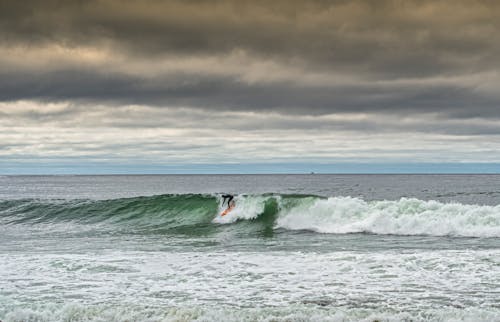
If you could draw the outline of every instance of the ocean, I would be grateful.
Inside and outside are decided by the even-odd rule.
[[[220,175],[0,176],[0,322],[20,321],[500,321],[500,175]],[[220,217],[222,193],[235,194],[236,207],[226,217]]]

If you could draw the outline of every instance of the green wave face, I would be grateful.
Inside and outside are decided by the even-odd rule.
[[[210,223],[217,211],[217,197],[206,195],[161,195],[156,196],[106,200],[35,200],[29,199],[0,202],[0,210],[1,222],[8,225],[19,224],[33,225],[66,222],[70,222],[82,225],[96,224],[110,226],[116,226],[120,228],[133,228],[134,231],[141,232],[148,230],[156,230]]]
[[[93,225],[100,228],[107,228],[116,232],[139,234],[176,234],[199,235],[209,234],[215,231],[222,223],[214,222],[225,207],[221,206],[222,199],[217,195],[185,194],[183,195],[164,195],[106,200],[41,200],[33,199],[11,200],[0,202],[0,224],[5,225],[45,225],[65,223],[72,223],[79,226],[86,225]],[[261,212],[255,214],[253,222],[260,225],[250,225],[259,230],[265,230],[271,235],[278,210],[278,203],[276,197],[270,196],[254,199],[263,206]],[[250,196],[237,196],[236,200],[244,204],[244,200],[255,200]],[[240,220],[237,226],[246,226],[250,223],[245,223]],[[239,227],[238,230],[245,229],[245,227]]]

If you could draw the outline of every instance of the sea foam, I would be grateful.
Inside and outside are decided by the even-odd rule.
[[[408,235],[456,236],[473,237],[500,237],[500,206],[493,206],[465,205],[457,203],[442,203],[435,201],[425,201],[412,198],[405,198],[395,201],[377,201],[367,202],[358,198],[344,197],[334,197],[326,199],[319,199],[287,209],[282,207],[276,223],[276,227],[293,230],[309,230],[322,233],[335,233],[339,234],[352,233],[362,233]]]

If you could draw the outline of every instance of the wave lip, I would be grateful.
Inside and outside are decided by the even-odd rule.
[[[456,203],[442,203],[435,201],[425,201],[413,198],[405,198],[395,201],[377,201],[367,202],[358,198],[344,197],[334,197],[326,199],[317,199],[309,204],[303,204],[290,209],[283,209],[277,220],[276,227],[292,230],[308,230],[323,233],[345,234],[350,233],[364,233],[400,235],[418,235],[472,237],[500,237],[500,206],[490,206],[468,205]]]

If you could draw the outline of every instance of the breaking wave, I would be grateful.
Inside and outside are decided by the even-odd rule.
[[[0,201],[0,225],[37,225],[42,224],[73,223],[81,225],[97,225],[119,230],[132,229],[137,233],[178,233],[209,229],[226,224],[249,225],[259,222],[275,230],[303,230],[321,233],[342,234],[357,233],[467,237],[500,237],[500,206],[484,206],[421,200],[413,198],[403,198],[399,200],[367,201],[358,198],[346,197],[335,197],[325,198],[316,196],[263,194],[259,195],[235,195],[236,206],[229,214],[223,217],[219,215],[224,209],[220,195],[184,194],[180,195],[164,195],[106,200],[49,200],[29,199]]]

